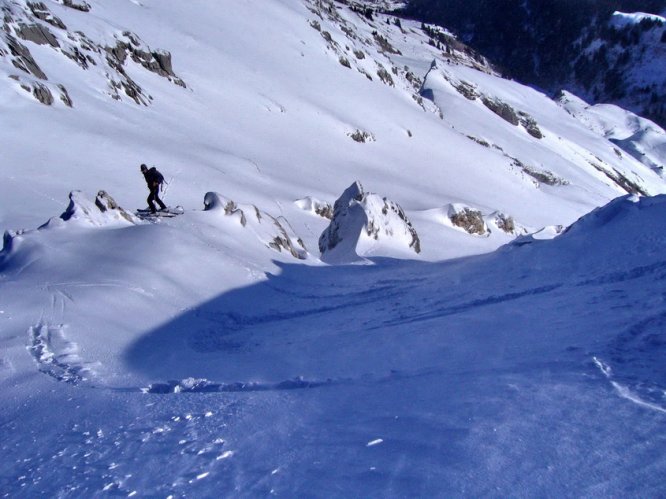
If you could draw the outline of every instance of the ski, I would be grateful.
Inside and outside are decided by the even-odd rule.
[[[146,220],[154,220],[164,218],[172,218],[183,214],[184,210],[182,206],[178,206],[174,207],[170,207],[152,212],[149,208],[137,209],[135,215],[141,219]]]

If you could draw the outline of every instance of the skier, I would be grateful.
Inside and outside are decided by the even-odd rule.
[[[143,174],[150,192],[147,200],[151,213],[156,213],[156,209],[154,203],[155,200],[163,211],[167,210],[166,206],[159,197],[159,191],[160,187],[164,181],[163,175],[153,166],[149,170],[145,164],[141,164],[140,169]]]

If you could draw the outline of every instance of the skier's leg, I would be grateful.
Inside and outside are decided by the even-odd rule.
[[[154,194],[154,198],[162,210],[166,210],[167,208],[166,206],[160,198],[159,195],[159,187],[157,188],[155,188]]]
[[[148,197],[147,200],[148,205],[151,212],[155,214],[156,210],[153,200],[154,200],[154,192],[152,188]]]

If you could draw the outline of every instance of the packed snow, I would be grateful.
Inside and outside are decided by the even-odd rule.
[[[501,77],[482,59],[442,29],[436,40],[418,23],[379,13],[369,17],[337,2],[261,0],[226,3],[170,0],[33,2],[0,0],[7,16],[0,44],[1,163],[0,228],[5,231],[0,258],[0,494],[4,497],[172,496],[465,496],[663,495],[666,469],[665,251],[666,189],[658,140],[625,142],[647,126],[614,108],[590,108],[573,96],[565,103]],[[148,194],[138,165],[155,165],[168,180],[162,195],[174,213],[145,220],[136,214]],[[664,131],[650,122],[650,133],[659,138]],[[42,27],[21,32],[21,22]]]

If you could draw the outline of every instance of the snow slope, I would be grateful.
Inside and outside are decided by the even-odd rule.
[[[666,373],[663,368],[665,196],[653,198],[621,198],[581,219],[559,238],[543,241],[526,236],[492,254],[438,263],[378,259],[374,265],[335,266],[303,265],[281,253],[268,262],[269,255],[234,248],[245,234],[235,220],[209,211],[188,213],[165,224],[92,228],[74,221],[21,235],[2,256],[3,394],[0,488],[7,494],[86,496],[108,492],[124,495],[297,495],[320,496],[489,495],[658,495],[663,492]],[[221,280],[229,291],[214,295]]]
[[[57,101],[51,107],[40,105],[11,78],[3,78],[3,102],[8,114],[1,131],[5,151],[2,172],[0,223],[5,229],[33,227],[58,210],[64,197],[75,188],[92,194],[103,188],[129,209],[141,205],[146,194],[137,166],[143,162],[157,165],[171,182],[166,199],[187,208],[199,208],[204,193],[213,189],[239,202],[282,213],[294,223],[295,229],[313,248],[325,224],[319,224],[308,234],[309,221],[292,202],[309,195],[332,203],[349,184],[358,179],[370,190],[397,201],[407,212],[434,209],[456,201],[491,212],[499,209],[529,227],[569,223],[592,208],[627,192],[588,164],[593,155],[601,158],[601,168],[617,168],[651,194],[665,191],[664,182],[630,159],[619,161],[608,142],[588,132],[541,93],[468,67],[484,67],[454,44],[448,52],[433,47],[418,23],[405,22],[401,29],[378,15],[373,22],[333,3],[331,13],[300,2],[246,2],[220,7],[208,2],[148,2],[140,4],[125,2],[95,4],[85,13],[50,2],[47,7],[68,27],[66,31],[47,25],[61,39],[78,30],[101,46],[113,46],[125,32],[135,33],[148,47],[170,51],[174,71],[187,85],[186,89],[145,69],[128,57],[123,70],[153,99],[144,107],[120,91],[120,102],[111,98],[103,54],[92,53],[100,61],[84,70],[55,48],[23,41],[51,81],[64,85],[74,105],[72,109]],[[415,102],[426,73],[429,85],[444,73],[478,87],[491,97],[502,97],[534,117],[546,136],[541,141],[502,121],[476,101],[472,103],[450,87],[440,90],[436,104]],[[536,185],[507,155],[537,170],[549,170],[570,183],[557,188]],[[349,137],[358,130],[372,134],[373,142],[357,143]],[[478,145],[468,135],[505,148],[505,153]],[[3,73],[26,77],[4,57]],[[382,67],[394,85],[381,81]],[[433,59],[439,68],[428,73]],[[339,63],[344,57],[352,68]],[[21,6],[18,0],[4,2]]]
[[[592,130],[608,138],[624,151],[651,168],[663,178],[666,161],[666,132],[656,124],[621,108],[610,104],[598,104],[594,106],[590,106],[582,100],[567,92],[563,92],[559,101],[564,108]]]
[[[665,380],[663,368],[665,181],[655,170],[626,154],[616,154],[617,145],[541,93],[498,77],[484,61],[442,30],[377,14],[371,20],[338,3],[252,0],[222,4],[202,1],[88,1],[88,12],[53,1],[43,3],[66,29],[40,19],[23,0],[2,0],[12,17],[0,39],[1,174],[0,228],[6,230],[0,255],[0,454],[0,491],[3,496],[250,496],[599,495],[663,495]],[[381,230],[359,224],[358,244],[346,253],[355,265],[328,265],[317,244],[334,215],[333,202],[357,180],[367,189],[357,204]],[[182,215],[149,223],[131,214],[147,195],[138,167],[141,162],[157,165],[169,181],[165,201],[185,207]],[[59,45],[37,44],[16,34],[22,23],[35,23],[52,33]],[[49,80],[16,67],[15,41],[24,45]],[[39,102],[32,88],[47,87],[56,97],[50,107]],[[94,60],[85,68],[64,53],[75,49]],[[66,88],[73,107],[56,98]],[[162,69],[169,51],[173,74]],[[631,191],[655,197],[624,196]],[[562,229],[600,205],[567,230]]]

